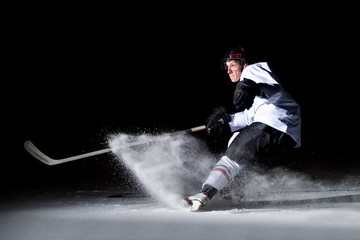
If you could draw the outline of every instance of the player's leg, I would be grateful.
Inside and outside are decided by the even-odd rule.
[[[261,129],[259,130],[258,124],[254,124],[247,127],[243,129],[239,132],[235,133],[229,142],[229,146],[225,154],[216,164],[209,174],[207,178],[203,184],[202,190],[198,193],[194,195],[187,198],[189,204],[200,207],[206,205],[209,200],[219,191],[226,187],[227,184],[232,181],[237,174],[241,171],[243,167],[247,165],[249,161],[255,157],[257,149],[258,135],[253,133],[260,133]],[[197,210],[195,206],[193,210]],[[195,204],[192,203],[196,200]]]

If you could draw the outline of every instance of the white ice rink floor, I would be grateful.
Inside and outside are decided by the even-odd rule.
[[[261,199],[254,200],[248,199],[239,204],[221,203],[217,198],[200,212],[191,212],[185,209],[174,209],[164,206],[154,199],[138,193],[129,193],[113,190],[55,190],[43,192],[27,192],[14,196],[10,194],[3,198],[0,203],[0,240],[69,240],[144,239],[165,240],[176,239],[265,239],[269,240],[290,239],[329,239],[360,239],[360,190],[342,191],[300,192],[277,194],[269,194]]]

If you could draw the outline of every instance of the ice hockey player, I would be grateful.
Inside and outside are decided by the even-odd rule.
[[[214,109],[206,121],[206,126],[209,132],[218,133],[222,134],[227,131],[234,132],[229,141],[227,150],[211,171],[202,186],[202,190],[198,193],[186,198],[191,210],[195,211],[207,204],[210,199],[219,191],[224,191],[225,187],[231,185],[235,177],[244,171],[248,165],[255,164],[261,156],[280,156],[287,153],[301,144],[301,116],[299,104],[287,93],[267,62],[258,62],[253,64],[249,64],[246,59],[244,50],[240,47],[236,47],[226,52],[225,57],[222,61],[232,82],[237,83],[233,96],[233,103],[238,111],[233,114],[229,114],[224,107],[219,107]]]

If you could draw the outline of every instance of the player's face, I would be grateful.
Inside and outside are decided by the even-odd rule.
[[[231,60],[226,62],[227,68],[227,72],[232,82],[238,82],[240,80],[242,67],[241,67],[240,63],[234,60]]]

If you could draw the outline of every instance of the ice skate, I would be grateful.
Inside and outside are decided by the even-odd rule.
[[[198,211],[201,207],[206,205],[207,204],[209,199],[207,195],[202,192],[201,192],[194,195],[190,196],[185,199],[187,201],[189,208],[190,211]]]
[[[227,200],[231,201],[235,203],[239,203],[245,196],[245,190],[244,192],[245,185],[244,180],[245,182],[244,176],[238,175],[224,188],[219,191],[220,197],[226,200]]]
[[[205,206],[212,197],[217,193],[217,189],[209,185],[205,185],[200,193],[195,194],[184,199],[188,202],[187,203],[190,211],[198,211],[201,207]]]
[[[236,203],[240,203],[245,196],[245,194],[244,190],[240,188],[235,188],[227,187],[221,190],[220,191],[220,197],[226,200],[232,201],[232,202]]]

